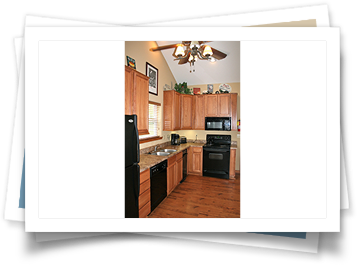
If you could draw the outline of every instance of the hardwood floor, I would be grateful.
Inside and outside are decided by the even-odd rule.
[[[236,173],[236,179],[229,179],[229,180],[191,175],[188,175],[185,181],[177,186],[173,192],[148,216],[148,218],[240,218],[240,175]]]

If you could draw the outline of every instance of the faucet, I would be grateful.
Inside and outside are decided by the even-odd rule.
[[[154,149],[155,153],[157,150],[157,146],[155,146]]]

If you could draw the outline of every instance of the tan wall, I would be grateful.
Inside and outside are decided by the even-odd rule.
[[[165,84],[175,86],[176,81],[163,56],[161,52],[152,52],[148,50],[151,48],[157,46],[156,42],[152,41],[126,41],[125,44],[125,65],[127,65],[126,56],[128,56],[135,59],[136,65],[136,70],[146,75],[146,61],[158,69],[158,96],[149,93],[149,100],[163,104],[163,88]],[[160,133],[163,137],[163,139],[159,141],[151,142],[140,144],[140,148],[144,148],[150,146],[154,144],[158,144],[162,142],[167,141],[167,135],[170,135],[170,132],[163,132],[161,123],[161,131]],[[161,122],[163,119],[163,114],[161,110]]]

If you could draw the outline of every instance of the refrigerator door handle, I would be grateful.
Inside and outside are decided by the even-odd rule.
[[[135,200],[137,207],[139,206],[139,202],[140,188],[140,167],[141,166],[137,165],[137,177],[134,176],[134,188]]]
[[[137,122],[135,122],[134,125],[135,132],[137,141],[137,163],[141,162],[140,161],[140,148],[139,135],[137,126]]]

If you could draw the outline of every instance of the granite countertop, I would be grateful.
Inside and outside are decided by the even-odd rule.
[[[190,147],[193,146],[203,147],[204,143],[194,143],[190,142],[185,144],[177,145],[168,145],[164,147],[160,148],[158,148],[158,150],[163,149],[174,149],[178,151],[174,152],[167,156],[161,156],[146,154],[141,154],[140,157],[140,162],[139,164],[140,168],[140,172],[142,172],[159,163],[173,156]],[[237,145],[236,145],[231,144],[231,149],[237,149]]]

